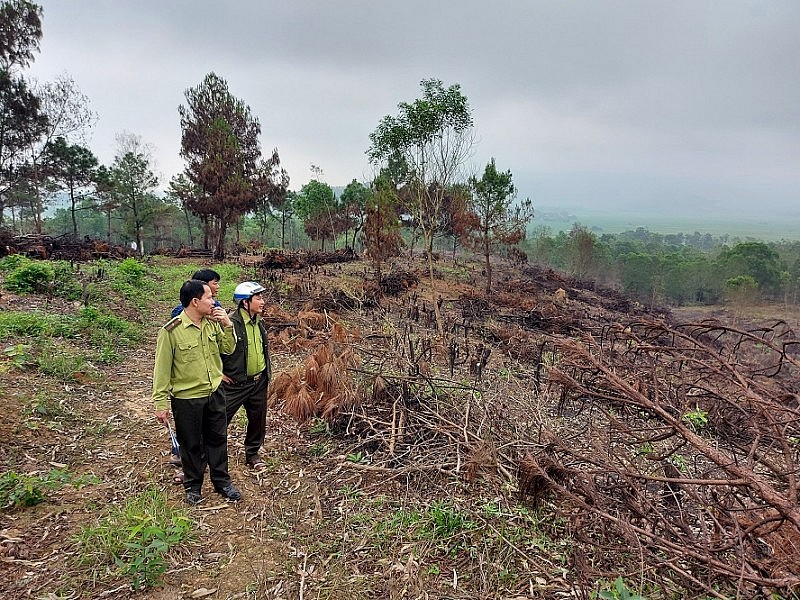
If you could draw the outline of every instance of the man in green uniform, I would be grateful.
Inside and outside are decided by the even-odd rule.
[[[242,495],[232,483],[228,471],[227,442],[227,425],[224,394],[218,389],[222,378],[221,354],[229,354],[235,349],[236,341],[232,323],[224,309],[215,306],[209,283],[191,279],[181,286],[180,297],[184,310],[160,329],[157,338],[153,379],[153,396],[157,420],[166,424],[169,416],[168,400],[174,416],[176,434],[180,445],[187,503],[194,505],[202,500],[201,490],[206,466],[214,489],[228,499],[234,501],[241,500]]]
[[[261,317],[265,301],[263,295],[265,288],[256,282],[243,282],[235,288],[233,298],[238,307],[230,316],[237,338],[236,350],[222,358],[224,373],[222,387],[226,399],[228,424],[239,410],[244,405],[248,423],[245,436],[245,462],[252,470],[262,470],[266,465],[260,457],[259,452],[265,438],[267,407],[267,389],[271,374],[267,330]]]

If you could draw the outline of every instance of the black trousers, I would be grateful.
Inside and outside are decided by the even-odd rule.
[[[219,389],[207,397],[192,399],[171,399],[171,407],[175,422],[176,434],[180,445],[182,466],[184,473],[184,487],[186,491],[201,491],[206,466],[208,466],[210,479],[216,491],[231,483],[228,468],[227,443],[227,425],[224,396]]]
[[[268,381],[263,375],[258,381],[252,381],[230,384],[222,383],[226,402],[227,421],[229,424],[243,405],[247,416],[247,425],[244,445],[245,449],[245,459],[248,463],[255,460],[265,439],[267,408],[267,393]]]

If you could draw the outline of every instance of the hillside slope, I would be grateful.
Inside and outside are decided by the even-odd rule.
[[[0,547],[6,576],[0,583],[2,595],[41,598],[586,598],[622,576],[621,584],[648,597],[757,595],[767,590],[785,594],[800,582],[796,548],[800,523],[794,465],[798,458],[797,348],[793,330],[783,321],[732,327],[717,320],[678,324],[666,312],[652,313],[621,295],[535,268],[498,264],[496,292],[486,297],[479,264],[439,262],[433,287],[420,263],[397,262],[388,295],[380,297],[360,261],[293,271],[263,270],[251,259],[242,276],[261,280],[271,288],[272,348],[275,374],[263,473],[251,473],[243,463],[244,416],[230,425],[231,475],[246,497],[239,505],[217,501],[213,494],[186,513],[196,526],[194,539],[173,549],[161,584],[137,592],[113,566],[99,572],[82,563],[78,532],[127,500],[150,490],[168,494],[168,505],[183,508],[180,486],[173,485],[166,430],[155,421],[149,395],[155,332],[170,308],[165,302],[148,307],[145,340],[125,353],[123,362],[59,378],[6,364],[0,421],[0,469],[35,476],[61,467],[100,482],[51,490],[45,503],[0,512]],[[3,297],[2,310],[31,310],[45,300]],[[437,335],[433,303],[440,302],[445,336]],[[75,311],[75,305],[50,306],[48,310]]]

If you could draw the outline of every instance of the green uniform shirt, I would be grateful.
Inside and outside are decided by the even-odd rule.
[[[258,322],[261,316],[257,315],[252,319],[247,311],[240,308],[239,310],[244,322],[247,336],[248,349],[247,354],[247,375],[251,377],[266,370],[266,361],[264,356],[262,335]]]
[[[203,317],[199,327],[193,324],[184,311],[159,330],[156,346],[152,396],[157,410],[167,410],[170,397],[189,399],[208,396],[217,389],[222,379],[222,362],[219,354],[230,354],[235,348],[236,340],[233,327],[224,328],[219,324]]]

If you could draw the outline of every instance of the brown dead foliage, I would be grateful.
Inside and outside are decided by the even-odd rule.
[[[796,394],[800,363],[786,352],[795,336],[785,322],[750,330],[738,329],[713,321],[670,325],[662,321],[642,320],[624,327],[612,326],[585,333],[583,339],[553,338],[548,346],[557,360],[548,370],[546,386],[560,398],[558,411],[583,424],[591,438],[606,440],[603,444],[580,442],[576,432],[543,424],[543,441],[548,449],[520,470],[521,490],[540,500],[543,490],[550,489],[566,515],[576,509],[596,517],[592,527],[615,532],[628,544],[635,544],[655,562],[656,555],[696,566],[679,571],[688,583],[710,590],[715,580],[735,581],[748,596],[761,586],[780,587],[800,585],[800,564],[793,553],[800,538],[800,510],[797,506],[800,423]],[[706,572],[702,581],[692,573]]]
[[[391,296],[397,296],[405,292],[410,289],[415,288],[419,283],[419,278],[416,274],[405,271],[403,272],[396,272],[390,273],[382,277],[379,284],[381,291],[385,294]]]
[[[0,228],[0,256],[5,256],[9,254],[21,254],[33,259],[48,260],[88,261],[103,258],[123,259],[137,254],[127,246],[112,244],[102,240],[93,240],[87,236],[79,238],[70,234],[55,236],[40,234],[33,234],[17,235],[5,228]]]
[[[282,405],[285,411],[302,424],[312,417],[320,417],[331,423],[343,410],[348,409],[354,405],[358,396],[349,369],[358,365],[359,359],[351,349],[332,341],[318,346],[314,352],[306,356],[302,364],[278,374],[269,390],[269,401],[271,405]]]

